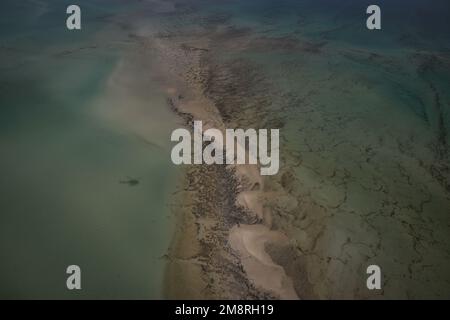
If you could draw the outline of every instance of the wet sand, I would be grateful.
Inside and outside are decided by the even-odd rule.
[[[270,199],[281,195],[273,190],[266,190],[257,165],[219,165],[215,166],[188,166],[185,180],[176,196],[178,223],[172,245],[167,256],[168,262],[166,278],[166,295],[170,298],[215,298],[234,299],[263,298],[298,299],[291,279],[286,274],[283,267],[272,261],[265,248],[267,244],[288,244],[287,237],[281,232],[270,229],[271,220]],[[246,119],[244,113],[228,111],[226,121],[211,99],[204,94],[205,84],[202,80],[195,77],[195,69],[201,73],[204,68],[200,63],[204,61],[202,54],[208,53],[208,46],[197,39],[195,45],[203,50],[190,50],[187,55],[184,47],[177,44],[173,37],[169,43],[155,38],[153,44],[163,53],[167,65],[173,66],[179,63],[189,70],[185,74],[182,69],[175,72],[184,75],[184,79],[172,76],[178,86],[172,85],[167,88],[168,106],[183,120],[186,127],[191,129],[193,119],[204,121],[203,130],[214,127],[223,131],[231,125],[237,126]],[[162,70],[165,75],[168,70]],[[160,66],[164,69],[164,62]]]

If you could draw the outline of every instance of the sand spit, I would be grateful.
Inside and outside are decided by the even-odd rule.
[[[283,267],[276,264],[265,250],[266,245],[273,244],[287,245],[287,239],[281,232],[270,230],[271,214],[265,203],[273,192],[265,194],[264,183],[257,165],[211,166],[186,166],[186,176],[175,197],[173,208],[178,221],[173,241],[167,256],[168,264],[166,275],[166,295],[170,298],[180,298],[265,299],[270,298],[293,299],[298,298],[291,281],[284,271]],[[191,129],[193,120],[202,120],[204,129],[216,128],[225,132],[225,128],[247,127],[249,125],[247,112],[241,112],[238,105],[234,108],[218,108],[231,102],[226,99],[239,99],[242,95],[215,87],[217,80],[210,82],[208,78],[212,71],[208,63],[211,48],[208,37],[197,34],[191,39],[185,36],[165,38],[156,29],[146,27],[140,30],[155,30],[142,37],[142,50],[151,50],[157,57],[151,74],[161,83],[166,85],[167,105],[180,119],[182,124]],[[262,80],[252,77],[246,88],[251,100],[258,92],[251,92],[249,87]],[[216,76],[227,82],[233,82],[225,69],[221,69]],[[254,124],[254,128],[263,127],[261,113]],[[232,65],[234,69],[245,65],[240,63]]]
[[[229,239],[232,248],[238,252],[244,269],[250,280],[257,286],[276,293],[276,295],[282,299],[299,299],[294,289],[292,281],[285,273],[284,268],[274,262],[266,251],[266,243],[287,243],[289,239],[281,233],[273,231],[261,224],[243,225],[233,227],[230,232]]]
[[[271,230],[263,223],[270,224],[270,211],[264,208],[264,200],[271,196],[264,194],[264,184],[257,165],[236,165],[228,166],[194,167],[188,170],[188,180],[183,190],[185,197],[179,201],[183,211],[177,235],[171,250],[168,271],[168,296],[178,298],[192,297],[197,298],[267,298],[294,299],[298,298],[291,281],[281,266],[273,262],[265,249],[266,244],[288,244],[287,238],[280,232]],[[190,124],[193,117],[186,107],[178,108],[173,98],[169,101],[172,108]],[[200,295],[193,288],[198,288],[202,285],[204,294]],[[175,274],[183,273],[182,279],[171,277]],[[193,203],[193,207],[186,206],[186,202]],[[185,284],[180,289],[180,281]],[[198,274],[203,281],[198,281]],[[195,119],[201,119],[199,114]],[[189,269],[191,273],[184,273]],[[219,128],[226,126],[222,124]]]

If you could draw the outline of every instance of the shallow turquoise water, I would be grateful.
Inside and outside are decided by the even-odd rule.
[[[83,10],[83,31],[79,33],[65,31],[65,5],[59,1],[48,5],[43,2],[42,15],[35,15],[40,3],[10,1],[1,5],[1,40],[2,49],[0,95],[0,136],[1,152],[0,165],[2,176],[0,183],[0,298],[161,298],[164,261],[161,256],[165,254],[171,237],[171,226],[167,202],[176,174],[164,154],[144,144],[130,132],[116,130],[96,115],[93,105],[104,89],[105,82],[115,67],[123,49],[114,46],[115,41],[124,38],[119,33],[101,42],[92,39],[101,28],[96,17],[114,13],[117,7],[98,2],[98,7],[90,1],[81,3]],[[66,267],[72,264],[80,265],[82,272],[82,291],[70,292],[65,288]],[[68,57],[60,56],[61,52],[86,46],[86,43],[100,45],[100,49],[94,52],[76,52]],[[119,183],[130,178],[140,179],[137,187]]]

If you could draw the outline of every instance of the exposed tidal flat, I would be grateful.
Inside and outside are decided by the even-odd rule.
[[[19,297],[42,294],[42,290],[32,279],[44,269],[48,276],[34,280],[47,287],[46,297],[63,294],[59,282],[66,263],[86,264],[86,297],[251,298],[303,299],[308,298],[448,298],[450,294],[450,176],[448,147],[450,66],[447,4],[438,0],[430,6],[423,1],[412,1],[408,11],[402,10],[402,1],[381,2],[388,10],[383,32],[371,33],[364,28],[364,5],[357,1],[188,1],[137,1],[115,8],[100,2],[92,7],[108,12],[91,16],[97,32],[70,44],[51,43],[41,49],[42,60],[31,54],[13,55],[11,49],[23,49],[17,37],[9,39],[2,48],[2,57],[18,60],[15,68],[1,61],[7,76],[2,76],[2,144],[7,152],[1,163],[7,177],[0,186],[6,201],[2,202],[2,274],[17,275],[4,280],[1,295],[12,292]],[[170,130],[180,126],[191,128],[193,120],[202,120],[206,128],[280,128],[281,171],[274,177],[261,177],[257,165],[177,167],[170,164]],[[382,291],[369,291],[366,287],[366,267],[372,263],[382,267]],[[20,93],[26,78],[30,82],[26,95]],[[118,182],[139,180],[135,188]],[[23,109],[43,101],[34,112]],[[26,263],[30,258],[35,264],[32,273]],[[174,220],[166,221],[169,210]]]
[[[277,177],[261,180],[248,168],[191,168],[187,174],[178,240],[169,255],[169,295],[173,297],[257,298],[444,298],[449,296],[449,236],[448,152],[448,94],[445,89],[448,84],[448,35],[437,31],[433,36],[413,24],[409,17],[395,16],[396,30],[391,29],[368,40],[350,2],[345,10],[330,4],[331,9],[318,8],[309,2],[298,1],[298,7],[291,2],[261,4],[220,2],[205,14],[201,5],[180,9],[155,40],[172,68],[179,71],[188,87],[175,91],[168,104],[191,126],[192,119],[201,119],[216,127],[282,128],[282,171]],[[375,263],[383,269],[383,291],[371,292],[366,289],[366,267]],[[441,3],[428,14],[436,17],[432,24],[446,24],[436,11]],[[411,12],[423,12],[423,4],[415,3]],[[188,245],[196,238],[195,246]]]

